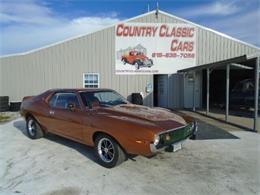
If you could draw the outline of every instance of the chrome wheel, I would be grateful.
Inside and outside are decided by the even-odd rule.
[[[36,125],[34,120],[32,119],[31,118],[28,122],[28,131],[31,136],[35,136],[36,132]]]
[[[135,62],[134,64],[136,69],[138,70],[139,69],[139,65],[138,62]]]
[[[98,154],[99,156],[102,160],[103,161],[107,163],[109,163],[113,161],[115,155],[115,151],[113,143],[107,138],[103,138],[99,140],[98,145]]]

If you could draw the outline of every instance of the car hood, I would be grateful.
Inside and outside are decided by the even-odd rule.
[[[150,126],[157,127],[158,130],[167,130],[177,128],[183,126],[187,124],[183,117],[173,113],[166,109],[160,108],[151,108],[143,106],[131,104],[123,104],[125,105],[120,105],[112,107],[104,108],[100,108],[104,114],[104,112],[109,116],[115,118],[121,119],[123,118],[127,121],[131,122],[135,122]]]

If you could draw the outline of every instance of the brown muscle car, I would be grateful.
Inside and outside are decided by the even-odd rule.
[[[100,164],[107,168],[111,168],[126,160],[128,154],[141,155],[149,157],[164,149],[174,149],[175,144],[181,142],[190,137],[194,138],[197,130],[196,122],[192,118],[175,114],[166,109],[158,108],[151,108],[132,104],[116,92],[112,90],[106,89],[53,89],[45,92],[37,96],[32,96],[24,97],[21,106],[21,114],[26,120],[27,132],[29,137],[33,139],[41,138],[48,132],[62,136],[80,143],[95,147],[96,156]]]

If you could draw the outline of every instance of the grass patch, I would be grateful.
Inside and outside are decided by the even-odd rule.
[[[10,120],[11,117],[0,113],[0,124],[2,122],[6,122]]]

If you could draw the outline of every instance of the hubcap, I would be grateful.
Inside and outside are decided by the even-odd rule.
[[[100,140],[98,144],[98,153],[100,157],[104,162],[109,163],[113,161],[115,153],[114,147],[111,141],[107,138],[104,138],[100,139]]]
[[[36,130],[35,122],[31,119],[28,121],[28,129],[29,133],[31,136],[35,136]]]

